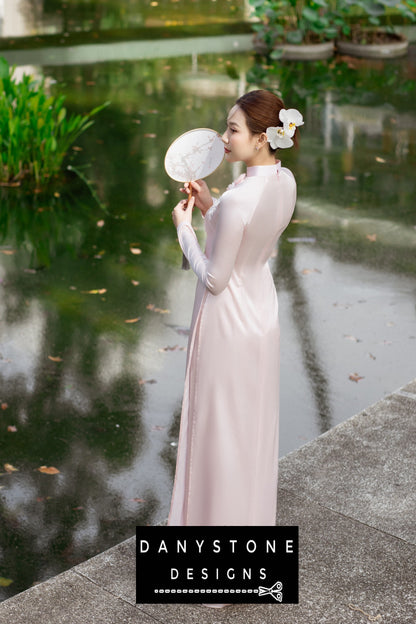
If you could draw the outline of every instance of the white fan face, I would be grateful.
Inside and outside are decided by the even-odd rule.
[[[188,182],[206,177],[215,171],[222,161],[224,157],[224,145],[220,136],[216,131],[205,128],[199,128],[187,132],[178,137],[171,145],[166,154],[164,164],[167,174],[173,179],[179,182]]]

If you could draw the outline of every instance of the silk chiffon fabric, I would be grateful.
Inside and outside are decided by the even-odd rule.
[[[180,245],[198,279],[189,340],[175,479],[168,525],[274,525],[277,500],[279,384],[279,329],[277,296],[268,261],[280,236],[290,221],[296,201],[296,184],[292,173],[278,162],[270,166],[250,167],[211,207],[205,215],[206,243],[205,254],[201,249],[192,226],[187,223],[180,224],[177,230]]]

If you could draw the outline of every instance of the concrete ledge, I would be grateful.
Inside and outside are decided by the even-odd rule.
[[[416,384],[412,383],[396,392],[282,459],[280,463],[280,489],[317,502],[326,507],[410,542],[416,545],[416,469],[415,465],[416,447]]]
[[[28,590],[0,604],[0,624],[147,624],[162,623],[229,624],[360,624],[371,621],[383,624],[414,624],[416,620],[416,512],[416,473],[415,450],[416,426],[416,380],[281,460],[278,502],[278,524],[300,526],[300,605],[236,605],[220,611],[197,605],[135,605],[135,538],[130,539],[52,579]]]
[[[53,66],[91,64],[91,63],[179,57],[195,54],[243,52],[252,50],[252,34],[231,34],[222,36],[202,37],[195,37],[149,41],[133,41],[109,43],[97,43],[63,47],[59,46],[28,50],[0,50],[0,56],[4,56],[10,65],[42,65]]]

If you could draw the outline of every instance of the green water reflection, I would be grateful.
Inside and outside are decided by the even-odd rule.
[[[94,33],[95,37],[110,31],[117,37],[123,37],[123,31],[142,30],[152,28],[175,28],[183,26],[231,25],[246,20],[250,12],[249,0],[93,0],[69,0],[65,3],[61,0],[22,0],[0,6],[0,37],[19,37],[41,35],[49,36],[59,34],[70,38],[75,33]]]
[[[179,196],[176,184],[168,180],[163,169],[163,156],[173,137],[197,125],[222,129],[226,110],[251,80],[282,89],[288,103],[302,110],[306,121],[299,151],[284,153],[284,164],[294,169],[299,183],[299,200],[294,220],[281,241],[273,266],[279,293],[282,334],[282,454],[291,451],[414,377],[410,353],[414,346],[416,242],[414,203],[416,104],[409,87],[416,70],[412,55],[407,61],[376,64],[289,64],[267,71],[249,55],[209,55],[79,66],[35,68],[66,92],[70,109],[84,111],[108,99],[112,104],[75,146],[70,161],[77,166],[92,165],[86,171],[106,209],[102,209],[75,177],[59,196],[48,200],[3,188],[0,209],[0,434],[1,465],[10,464],[18,470],[0,474],[0,576],[14,580],[0,595],[4,599],[85,559],[133,534],[136,524],[159,522],[166,517],[173,477],[188,328],[195,282],[192,276],[179,270],[181,256],[169,215]],[[208,180],[216,194],[238,171],[225,164]],[[57,475],[40,474],[39,466],[54,466],[60,471]],[[358,385],[347,378],[356,371],[365,377]]]

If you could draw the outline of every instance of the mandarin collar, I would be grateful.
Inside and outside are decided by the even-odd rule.
[[[280,160],[275,163],[276,164],[270,165],[253,166],[247,167],[246,177],[252,177],[256,176],[260,177],[271,176],[278,174],[281,167],[281,162]]]

